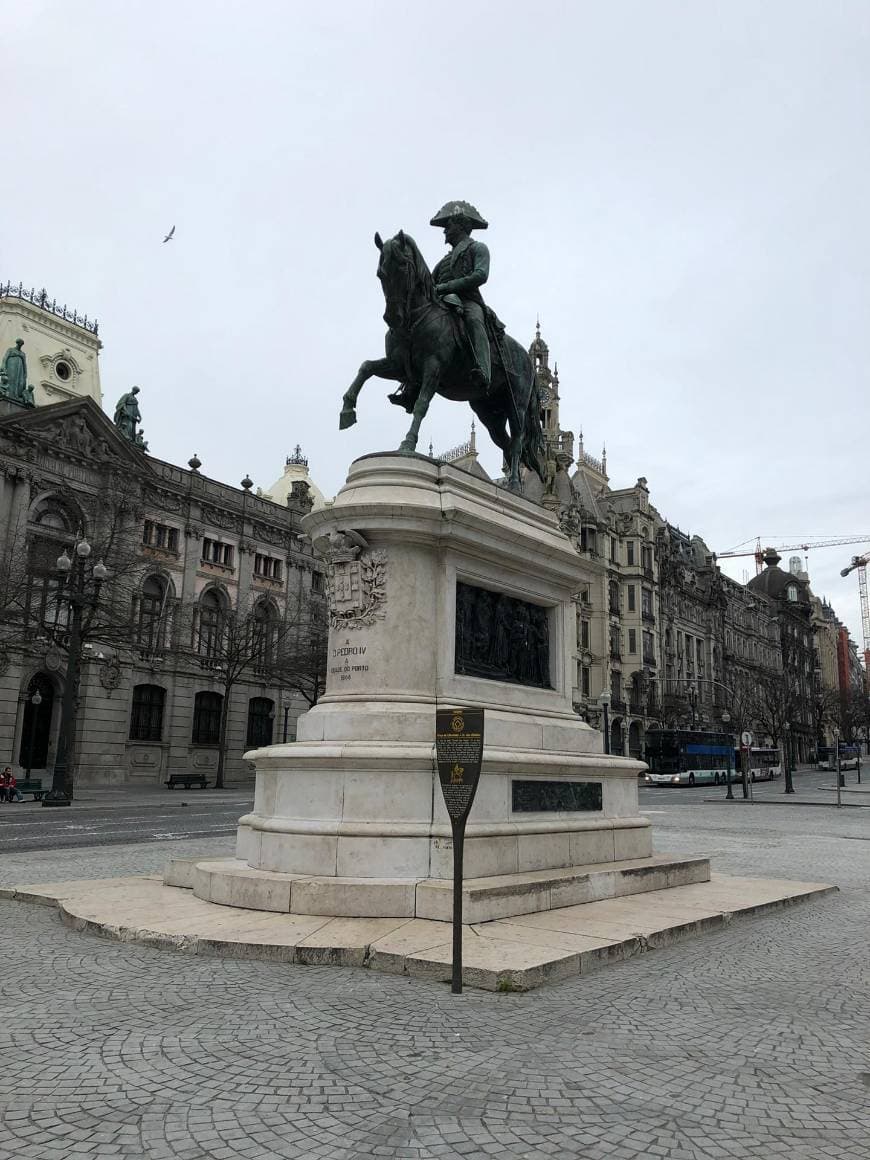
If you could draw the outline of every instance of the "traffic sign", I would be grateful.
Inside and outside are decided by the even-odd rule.
[[[747,731],[743,731],[741,735],[741,743],[744,747],[748,748],[752,746],[753,740],[753,736],[751,732]]]

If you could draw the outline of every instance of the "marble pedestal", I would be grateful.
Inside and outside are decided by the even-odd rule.
[[[478,791],[466,831],[465,874],[468,879],[507,878],[521,884],[523,874],[650,857],[650,823],[638,815],[637,778],[641,763],[603,755],[601,735],[576,717],[571,705],[575,642],[573,593],[596,576],[562,533],[554,513],[460,469],[424,457],[381,454],[357,459],[334,503],[305,517],[305,530],[330,561],[330,627],[328,689],[318,704],[298,720],[297,742],[264,748],[247,755],[257,765],[254,810],[239,821],[237,857],[254,871],[322,882],[320,914],[418,915],[419,883],[452,877],[451,832],[438,781],[434,745],[435,707],[480,706],[486,710],[484,761]],[[549,636],[549,689],[462,674],[455,670],[457,582],[515,598],[545,609]],[[515,781],[528,806],[530,781],[554,783],[600,784],[600,808],[516,810]],[[256,890],[247,904],[257,908]]]

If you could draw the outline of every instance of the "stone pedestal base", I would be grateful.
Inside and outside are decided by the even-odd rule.
[[[254,809],[240,821],[237,855],[252,871],[310,879],[293,888],[309,914],[419,915],[427,880],[448,882],[453,874],[451,830],[438,779],[434,741],[436,708],[473,706],[485,709],[485,743],[480,781],[466,832],[465,877],[475,881],[650,857],[650,824],[638,814],[637,779],[642,763],[603,755],[601,736],[573,713],[571,695],[576,666],[574,593],[585,583],[599,582],[594,565],[581,559],[559,529],[555,514],[459,469],[418,456],[377,455],[357,460],[333,505],[306,516],[305,529],[331,564],[328,689],[319,703],[299,720],[295,744],[271,746],[248,755],[258,769]],[[457,614],[457,591],[465,598],[465,614]]]

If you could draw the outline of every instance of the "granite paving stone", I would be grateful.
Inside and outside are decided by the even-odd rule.
[[[669,804],[664,793],[655,799],[655,837],[660,852],[711,855],[716,873],[837,883],[840,893],[772,912],[522,995],[469,990],[455,997],[443,983],[341,967],[179,955],[149,946],[98,939],[65,927],[52,908],[0,900],[0,972],[12,985],[0,989],[0,1160],[71,1160],[78,1155],[153,1160],[341,1160],[461,1157],[513,1160],[629,1160],[659,1156],[674,1160],[864,1160],[870,1135],[870,965],[866,951],[870,911],[870,814],[796,805],[782,810],[705,803]],[[6,884],[159,873],[168,854],[230,857],[232,846],[169,843],[14,855],[0,861],[0,880]],[[392,934],[397,951],[429,942],[432,928],[409,926]]]

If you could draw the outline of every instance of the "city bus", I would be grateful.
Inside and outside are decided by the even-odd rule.
[[[749,772],[752,781],[769,780],[782,776],[783,770],[782,754],[778,748],[752,747],[749,752]],[[734,755],[736,778],[741,779],[743,768],[742,764],[743,758],[741,750],[736,749]]]
[[[840,764],[840,770],[857,769],[859,765],[860,748],[858,744],[839,742]],[[836,766],[836,757],[834,748],[830,746],[819,746],[818,751],[818,768],[824,770],[834,770]]]
[[[649,769],[644,781],[652,785],[669,785],[724,784],[728,779],[728,769],[734,780],[734,737],[727,733],[685,729],[648,730],[646,742],[646,759]]]

